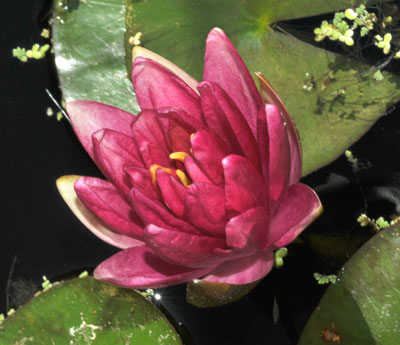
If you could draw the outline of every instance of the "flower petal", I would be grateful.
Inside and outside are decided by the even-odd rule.
[[[126,174],[130,181],[131,187],[139,190],[143,193],[146,194],[149,198],[157,200],[160,199],[160,194],[153,184],[149,169],[132,166],[124,166],[124,170]]]
[[[80,176],[69,175],[61,177],[56,181],[59,192],[71,210],[84,225],[94,234],[102,240],[114,246],[121,248],[125,248],[139,246],[143,245],[143,242],[137,240],[131,237],[117,233],[108,227],[96,216],[85,207],[78,197],[74,189],[74,185]]]
[[[189,175],[191,180],[195,183],[199,183],[202,182],[212,184],[211,180],[207,175],[200,167],[198,162],[193,157],[189,156],[187,156],[184,160],[184,165],[186,170]]]
[[[256,168],[260,168],[258,147],[254,136],[249,126],[238,107],[236,106],[225,91],[217,84],[210,82],[201,82],[198,87],[201,97],[201,103],[206,122],[213,132],[223,140],[231,150],[231,152],[246,156],[253,163]],[[258,112],[254,114],[256,122]]]
[[[226,255],[225,251],[220,251],[223,253],[216,253],[216,249],[227,249],[224,240],[207,236],[197,235],[161,228],[151,224],[145,228],[145,240],[147,245],[163,260],[180,265],[194,268],[215,266],[220,263]]]
[[[122,199],[115,187],[109,182],[96,178],[82,176],[75,182],[74,187],[75,191],[79,198],[86,207],[112,229],[121,234],[133,237],[139,240],[142,240],[143,234],[143,223],[133,211],[124,199]]]
[[[259,80],[260,84],[261,94],[262,100],[266,103],[275,104],[278,108],[283,118],[287,128],[291,154],[291,168],[289,181],[289,185],[296,183],[300,180],[301,176],[302,164],[302,157],[301,144],[299,138],[299,136],[293,121],[290,116],[285,106],[271,85],[265,77],[261,73],[257,72],[256,75]]]
[[[208,132],[203,130],[201,130],[196,132],[194,136],[190,139],[193,155],[201,167],[212,180],[216,185],[222,185],[224,181],[222,163],[222,159],[228,155],[229,155],[229,151],[222,145],[215,136]]]
[[[314,191],[306,185],[298,183],[289,187],[271,221],[270,230],[270,234],[268,240],[269,244],[273,244],[277,247],[281,247],[286,245],[293,241],[313,220],[321,214],[322,210],[322,206],[318,197]]]
[[[137,119],[132,126],[132,134],[142,158],[143,161],[146,168],[150,168],[152,164],[158,164],[162,166],[172,168],[171,161],[169,157],[171,150],[171,145],[165,132],[157,113],[152,110],[144,110],[138,114]]]
[[[153,224],[160,227],[173,230],[178,230],[189,233],[194,234],[201,234],[198,230],[183,220],[174,216],[161,202],[151,199],[137,189],[132,189],[129,195],[131,202],[132,206],[136,212],[138,214],[145,224]]]
[[[274,263],[274,256],[272,251],[260,251],[253,255],[237,259],[227,261],[223,263],[202,279],[206,281],[233,284],[247,284],[258,280],[264,277],[271,270]]]
[[[135,59],[132,69],[132,77],[134,88],[139,105],[142,110],[147,109],[152,109],[156,110],[163,107],[174,107],[182,109],[203,123],[199,96],[191,87],[175,74],[168,69],[152,60],[139,57]]]
[[[188,189],[180,183],[172,176],[161,169],[158,169],[156,173],[158,186],[159,186],[161,191],[164,204],[174,213],[177,217],[182,218],[184,211],[184,202],[186,193]]]
[[[233,249],[239,249],[248,252],[252,254],[265,246],[268,235],[270,218],[269,209],[262,207],[257,207],[250,209],[239,215],[230,219],[226,226],[226,241],[229,247]]]
[[[243,157],[235,155],[231,155],[223,159],[222,164],[223,164],[225,181],[225,199],[226,209],[235,215],[243,212],[251,208],[259,206],[269,208],[269,196],[267,187],[261,175],[247,159]]]
[[[215,185],[206,183],[195,183],[191,185],[186,194],[183,219],[197,228],[202,229],[204,233],[212,236],[225,238],[225,226],[226,222],[224,189]]]
[[[168,60],[157,54],[151,51],[139,46],[135,46],[132,50],[132,62],[134,62],[136,58],[140,57],[152,60],[165,67],[175,74],[187,84],[197,93],[196,85],[197,87],[198,82],[188,74],[177,66]]]
[[[94,271],[94,278],[109,282],[121,286],[140,289],[151,288],[159,288],[186,282],[192,279],[198,278],[209,272],[214,267],[208,268],[204,268],[194,269],[168,263],[159,258],[151,249],[145,246],[129,248],[117,253],[100,264]]]
[[[92,137],[93,143],[94,160],[96,164],[107,178],[110,181],[123,193],[127,194],[131,187],[129,179],[124,170],[124,165],[132,165],[140,167],[144,167],[144,165],[135,143],[131,137],[112,130],[105,129],[95,132]]]
[[[281,197],[289,185],[289,180],[291,168],[291,162],[290,147],[286,127],[283,119],[277,107],[271,104],[268,104],[264,106],[265,111],[266,121],[268,130],[269,152],[269,169],[268,173],[269,183],[269,190],[271,201],[270,205],[273,213],[279,202]]]
[[[133,115],[115,107],[92,101],[75,101],[66,103],[66,108],[72,124],[73,128],[81,143],[90,156],[93,158],[92,139],[92,134],[101,129],[111,129],[129,136],[131,135],[130,128],[135,119]]]
[[[203,80],[215,82],[223,88],[229,95],[236,105],[240,110],[245,118],[254,136],[257,134],[257,114],[262,102],[255,84],[246,66],[234,47],[223,31],[218,28],[214,28],[209,34],[207,39],[205,56]]]

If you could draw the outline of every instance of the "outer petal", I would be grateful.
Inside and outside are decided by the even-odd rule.
[[[139,46],[135,46],[132,50],[132,62],[134,62],[136,58],[140,57],[152,60],[165,67],[175,74],[187,84],[197,93],[196,85],[197,87],[198,82],[188,74],[177,66],[168,60],[157,54],[151,51]]]
[[[251,129],[254,136],[256,136],[257,130],[257,116],[258,110],[262,103],[260,96],[252,78],[246,66],[234,47],[223,31],[218,28],[214,28],[209,34],[207,39],[204,68],[203,80],[217,83],[229,94],[244,116]]]
[[[76,192],[79,198],[87,208],[103,221],[106,225],[120,233],[141,240],[143,236],[143,224],[139,217],[136,215],[126,201],[122,199],[115,187],[111,183],[97,178],[87,177],[80,177],[76,182],[74,186]]]
[[[194,269],[168,263],[159,258],[150,248],[143,246],[139,247],[129,248],[118,253],[109,258],[98,266],[94,272],[94,277],[117,285],[132,288],[158,288],[186,282],[192,279],[198,278],[211,271],[214,267]]]
[[[140,167],[144,166],[136,145],[132,138],[121,133],[110,130],[100,130],[92,135],[93,144],[94,160],[96,164],[101,170],[108,180],[112,182],[122,193],[127,194],[131,187],[129,179],[124,170],[124,165],[132,165]]]
[[[290,147],[287,132],[284,121],[278,109],[275,105],[267,104],[265,108],[266,121],[268,130],[269,150],[269,170],[268,174],[269,178],[269,189],[271,201],[271,209],[274,211],[278,202],[288,186],[291,168],[291,162]]]
[[[227,249],[224,240],[207,236],[189,234],[184,232],[164,229],[151,224],[145,228],[145,240],[147,245],[162,259],[168,262],[188,267],[198,268],[201,267],[214,267],[222,261],[226,253],[216,253],[216,249]]]
[[[143,245],[143,242],[137,240],[131,237],[117,233],[105,225],[100,219],[87,209],[79,199],[74,189],[74,185],[79,176],[70,175],[61,177],[57,181],[57,187],[61,195],[71,210],[84,225],[93,233],[102,240],[116,247],[123,248],[133,247]]]
[[[132,189],[129,195],[133,207],[137,213],[141,218],[145,224],[153,224],[160,227],[173,230],[178,230],[189,233],[194,234],[201,234],[198,230],[183,220],[172,215],[168,209],[162,204],[158,201],[152,200],[137,189]]]
[[[135,59],[132,70],[132,78],[135,91],[138,102],[141,109],[152,109],[156,110],[163,107],[174,107],[182,109],[202,122],[202,118],[199,95],[194,90],[175,74],[163,66],[152,60],[139,57]]]
[[[254,136],[249,126],[238,107],[236,106],[225,91],[217,84],[210,82],[201,82],[198,87],[201,95],[201,103],[206,122],[213,132],[223,140],[231,150],[232,153],[243,154],[258,168],[260,167],[259,154],[257,144]],[[255,114],[255,121],[257,121],[257,111]]]
[[[229,247],[233,249],[239,249],[248,252],[252,254],[264,247],[266,243],[269,230],[269,226],[270,218],[269,209],[262,207],[257,207],[248,210],[238,216],[230,219],[226,226],[226,240]]]
[[[233,284],[248,284],[263,278],[272,268],[274,261],[273,251],[260,251],[253,255],[237,259],[227,261],[219,266],[209,274],[202,279],[205,281]]]
[[[261,96],[264,102],[267,103],[275,104],[278,108],[283,117],[287,127],[290,147],[291,153],[291,171],[290,173],[289,184],[297,183],[300,180],[302,167],[302,157],[301,146],[298,134],[293,121],[290,116],[285,106],[271,85],[267,80],[261,73],[257,72],[256,75],[259,79],[261,91]]]
[[[185,205],[183,218],[191,224],[203,230],[203,232],[209,235],[217,237],[225,238],[225,226],[226,222],[224,189],[215,185],[206,183],[193,183],[187,192],[185,199]]]
[[[133,115],[115,107],[92,101],[76,101],[67,103],[66,108],[72,124],[73,128],[81,143],[90,156],[93,158],[92,141],[92,134],[101,129],[112,129],[126,135],[131,136],[130,126],[136,120]]]
[[[273,244],[278,247],[284,246],[291,242],[317,217],[322,213],[322,206],[318,197],[312,189],[300,182],[289,187],[278,208],[271,221],[269,239],[269,244]]]
[[[225,180],[225,202],[227,211],[231,211],[235,214],[241,213],[251,208],[259,206],[269,208],[269,196],[267,187],[261,175],[246,158],[235,155],[231,155],[223,159],[222,164],[223,164]]]

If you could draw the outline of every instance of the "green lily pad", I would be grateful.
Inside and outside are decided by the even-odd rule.
[[[346,148],[360,138],[380,116],[388,106],[400,99],[400,77],[383,72],[384,78],[381,82],[374,80],[374,71],[371,67],[305,43],[291,36],[271,30],[271,26],[275,21],[304,17],[341,9],[353,6],[353,1],[338,0],[334,1],[282,0],[257,1],[205,0],[155,0],[147,1],[125,0],[127,12],[126,22],[127,28],[125,45],[129,56],[131,47],[127,42],[130,37],[141,31],[141,45],[172,61],[199,80],[202,76],[205,39],[210,29],[217,26],[222,28],[231,39],[246,63],[250,71],[260,71],[267,77],[286,105],[295,122],[301,138],[303,150],[303,176],[330,162],[344,152]],[[303,91],[303,86],[307,81],[306,73],[314,81],[315,87],[309,92]]]
[[[327,341],[339,343],[343,345],[363,345],[400,344],[400,225],[385,229],[377,234],[358,251],[352,257],[344,266],[337,283],[329,287],[307,324],[299,341],[299,345],[319,345],[327,344]]]
[[[71,101],[80,99],[97,101],[112,105],[132,113],[137,113],[139,109],[134,93],[132,84],[128,77],[125,65],[124,35],[125,31],[125,8],[121,0],[93,1],[67,0],[55,1],[53,33],[55,60],[64,97],[67,101]]]
[[[150,302],[138,292],[113,286],[88,277],[68,281],[55,286],[49,290],[40,294],[7,318],[0,326],[0,344],[5,345],[27,345],[31,344],[40,345],[105,345],[116,344],[177,345],[182,343],[178,334],[162,313]]]

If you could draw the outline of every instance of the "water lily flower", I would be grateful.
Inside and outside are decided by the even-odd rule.
[[[245,284],[257,281],[266,275],[273,266],[275,250],[292,242],[301,231],[320,214],[322,207],[314,191],[299,181],[301,174],[301,147],[295,127],[284,105],[262,75],[257,74],[261,84],[260,94],[247,68],[230,41],[221,29],[216,28],[209,33],[206,45],[203,81],[199,83],[172,63],[157,55],[140,47],[135,47],[132,74],[133,84],[141,111],[137,116],[107,105],[91,101],[72,101],[66,106],[75,132],[83,146],[104,175],[107,180],[92,177],[64,176],[57,181],[59,191],[76,216],[98,237],[122,250],[99,265],[93,273],[96,278],[131,288],[156,288],[187,282],[193,279],[232,284]]]

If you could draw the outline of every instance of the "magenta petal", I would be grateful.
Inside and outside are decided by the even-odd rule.
[[[262,102],[255,84],[246,66],[234,47],[223,31],[218,28],[211,30],[207,38],[204,68],[203,80],[215,82],[223,88],[229,95],[243,114],[255,137],[257,133],[257,114]]]
[[[251,253],[258,251],[265,246],[268,237],[270,217],[269,209],[262,207],[257,207],[248,210],[241,214],[235,217],[230,219],[226,226],[226,240],[229,247],[233,249],[239,249]]]
[[[260,251],[253,255],[232,260],[226,261],[202,279],[206,281],[233,284],[248,284],[263,278],[271,270],[274,263],[274,256],[272,251]]]
[[[160,195],[153,183],[152,180],[149,169],[132,166],[124,166],[124,170],[126,174],[130,181],[131,187],[139,190],[150,198],[155,199],[155,200],[160,199]]]
[[[247,159],[243,157],[235,155],[230,155],[222,160],[224,170],[225,182],[225,197],[226,209],[234,213],[241,213],[251,208],[259,206],[269,208],[269,196],[267,187],[261,175]]]
[[[173,177],[161,169],[157,169],[157,182],[161,191],[164,204],[178,217],[181,218],[184,212],[184,204],[185,196],[188,190],[186,187],[185,187]]]
[[[193,183],[186,194],[185,202],[185,206],[183,218],[188,222],[198,228],[204,230],[202,231],[208,235],[225,238],[225,226],[226,222],[224,189],[215,185],[206,183]]]
[[[211,271],[213,267],[194,269],[168,263],[159,258],[151,249],[145,246],[141,246],[127,249],[117,253],[100,264],[94,271],[94,278],[125,287],[143,289],[148,288],[158,288],[183,283],[202,276]]]
[[[256,75],[260,80],[261,92],[261,96],[264,103],[275,104],[278,108],[284,120],[288,133],[288,137],[290,146],[291,158],[291,168],[289,181],[289,185],[296,183],[300,180],[301,176],[302,164],[302,157],[301,146],[298,134],[293,121],[290,116],[285,106],[271,85],[267,80],[261,73],[257,72]]]
[[[229,155],[229,151],[219,142],[215,136],[208,132],[203,130],[199,130],[191,139],[191,143],[193,155],[199,163],[201,167],[213,181],[216,185],[222,185],[224,181],[222,163],[222,159],[228,155]]]
[[[174,107],[182,109],[198,120],[202,122],[202,116],[199,97],[197,93],[179,77],[168,69],[152,60],[138,57],[134,62],[132,69],[132,79],[136,95],[139,105],[142,110],[147,109],[152,109],[156,110],[165,107]]]
[[[118,132],[107,130],[101,130],[93,134],[93,144],[94,160],[103,173],[119,190],[125,194],[129,193],[130,187],[130,182],[123,169],[124,165],[134,165],[139,167],[143,167],[143,163],[135,143],[132,138]]]
[[[163,119],[167,119],[171,122],[172,121],[182,126],[183,127],[189,129],[193,133],[198,130],[203,129],[207,129],[204,123],[199,121],[192,116],[181,109],[173,108],[162,108],[157,110],[159,117]]]
[[[132,206],[136,212],[138,214],[145,224],[153,224],[162,228],[174,230],[178,230],[189,233],[194,234],[201,234],[198,230],[183,220],[174,216],[161,202],[151,199],[137,189],[132,189],[129,195],[131,202]]]
[[[103,221],[105,224],[119,233],[127,235],[137,239],[141,240],[143,235],[143,225],[141,221],[124,199],[122,199],[115,187],[111,183],[97,178],[87,177],[81,177],[76,182],[74,186],[76,192],[79,198],[87,208]]]
[[[216,252],[217,249],[226,249],[225,240],[206,236],[190,234],[179,231],[175,231],[161,228],[151,224],[145,228],[145,242],[160,258],[166,261],[180,265],[194,268],[215,266],[223,261],[229,253],[225,251]]]
[[[217,84],[210,82],[201,82],[198,87],[201,95],[201,104],[207,124],[215,134],[221,138],[233,152],[245,156],[259,169],[260,166],[258,147],[254,136],[249,126],[238,107],[236,106],[225,91]],[[255,120],[257,120],[257,111],[255,114]]]
[[[184,165],[186,170],[189,175],[190,179],[195,183],[200,183],[202,182],[212,184],[211,180],[207,175],[201,168],[198,163],[193,157],[189,156],[187,156],[184,161]]]
[[[82,223],[84,225],[95,235],[102,240],[111,245],[121,248],[125,248],[144,245],[144,243],[131,237],[116,232],[105,225],[103,221],[90,211],[87,208],[78,197],[75,191],[74,186],[75,182],[78,180],[79,176],[66,176],[60,177],[57,181],[57,187],[61,195],[71,210]]]
[[[273,244],[278,247],[284,246],[293,241],[302,231],[306,227],[322,212],[322,206],[318,197],[314,191],[306,185],[298,183],[289,187],[271,221],[270,230],[270,234],[268,240],[269,244]]]
[[[165,167],[172,167],[169,155],[171,151],[171,145],[167,135],[164,131],[164,127],[161,122],[157,113],[157,112],[150,110],[146,110],[139,113],[136,120],[132,126],[132,132],[133,138],[136,143],[146,168],[150,168],[151,164],[158,164]]]
[[[67,103],[66,108],[72,124],[73,128],[81,143],[90,156],[93,158],[92,141],[92,134],[101,129],[111,129],[122,133],[129,136],[131,135],[130,127],[135,118],[133,115],[115,107],[92,101],[75,101]]]
[[[271,104],[267,104],[265,107],[266,120],[268,129],[269,149],[269,187],[271,202],[271,208],[274,213],[275,208],[284,192],[288,186],[291,167],[290,152],[290,147],[288,139],[287,130],[283,119],[277,107]]]

